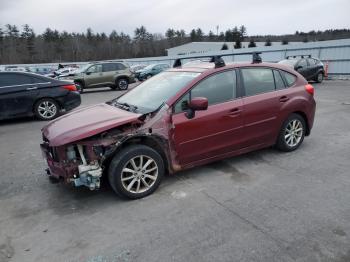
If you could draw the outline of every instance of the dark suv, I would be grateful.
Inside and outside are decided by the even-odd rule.
[[[50,176],[61,179],[76,186],[87,186],[92,190],[100,188],[100,179],[104,174],[114,191],[123,196],[134,199],[143,197],[154,192],[160,183],[165,172],[171,173],[274,145],[282,151],[291,151],[297,149],[302,143],[305,136],[309,136],[313,125],[315,110],[314,89],[301,75],[288,67],[273,63],[246,63],[226,65],[222,59],[214,59],[215,63],[203,63],[190,67],[182,67],[170,69],[151,78],[120,97],[111,101],[79,110],[53,121],[42,129],[43,141],[41,148],[47,159],[48,167],[47,172]]]
[[[320,83],[323,81],[325,73],[324,66],[322,62],[318,59],[310,56],[290,56],[286,59],[281,61],[278,63],[286,65],[291,67],[305,77],[305,79],[309,81],[312,80],[318,82],[316,83]]]
[[[68,79],[73,80],[77,87],[80,92],[83,92],[83,90],[88,88],[105,87],[109,87],[115,89],[125,90],[128,88],[128,84],[135,82],[134,75],[130,70],[130,68],[127,64],[119,62],[100,62],[98,63],[91,63],[84,66],[68,76],[63,77],[58,79]]]

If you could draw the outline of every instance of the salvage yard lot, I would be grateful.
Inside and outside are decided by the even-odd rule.
[[[321,84],[315,84],[317,107],[314,127],[310,136],[306,138],[300,149],[291,153],[282,153],[272,149],[266,149],[185,171],[172,176],[166,176],[158,190],[152,195],[144,199],[133,201],[125,201],[117,197],[108,186],[97,192],[90,191],[86,188],[75,188],[60,184],[51,184],[43,171],[46,167],[39,148],[41,137],[40,128],[46,123],[29,119],[0,122],[0,261],[145,261],[308,261],[328,261],[341,262],[350,261],[350,81],[327,81]],[[108,89],[87,91],[82,96],[82,106],[103,102],[121,93]]]

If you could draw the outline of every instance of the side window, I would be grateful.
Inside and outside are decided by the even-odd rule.
[[[0,86],[4,86],[19,85],[33,84],[34,82],[32,78],[32,77],[26,75],[16,74],[3,74],[5,75],[1,75]]]
[[[95,66],[90,66],[92,67],[88,68],[87,72],[91,73],[95,73],[102,72],[102,65],[93,65]]]
[[[292,86],[296,81],[297,77],[292,74],[288,73],[284,71],[281,71],[286,81],[288,87]]]
[[[275,82],[275,85],[277,90],[284,89],[285,87],[284,81],[283,80],[281,76],[279,71],[275,70],[273,70]]]
[[[275,85],[273,73],[271,69],[263,68],[244,68],[242,69],[241,69],[246,96],[250,96],[262,93],[270,92],[275,90]]]
[[[191,98],[198,97],[204,97],[208,99],[208,106],[215,104],[222,103],[234,99],[236,96],[236,75],[235,71],[230,70],[225,72],[216,74],[207,78],[203,80],[193,88],[190,92]],[[190,98],[188,93],[180,99],[175,106],[174,111],[178,113],[183,111],[184,107]]]
[[[189,93],[188,93],[184,95],[176,104],[174,108],[174,113],[178,113],[182,112],[186,109],[189,99],[190,101]]]
[[[116,70],[125,70],[126,68],[126,66],[120,63],[116,63],[118,64],[115,64],[116,68]]]
[[[116,69],[116,68],[115,64],[109,63],[105,63],[107,64],[103,64],[102,67],[103,72],[108,72],[117,70]]]
[[[15,85],[15,78],[13,74],[8,74],[4,73],[6,74],[0,74],[0,86],[8,86]]]

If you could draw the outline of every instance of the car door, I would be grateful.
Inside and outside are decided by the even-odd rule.
[[[230,70],[209,76],[197,84],[185,95],[177,102],[173,108],[172,120],[174,129],[174,142],[179,162],[184,165],[198,161],[212,158],[241,148],[241,139],[243,130],[242,109],[242,99],[237,97],[236,86],[236,74],[234,70]],[[203,111],[196,111],[194,118],[188,119],[184,110],[189,100],[195,97],[204,97],[208,99],[208,109]]]
[[[301,58],[303,59],[300,59],[296,66],[296,70],[302,75],[303,75],[305,79],[309,79],[310,75],[310,74],[307,61],[305,58]]]
[[[102,65],[103,77],[103,83],[109,84],[110,85],[115,84],[114,81],[115,77],[114,76],[118,73],[116,64],[112,63],[107,63]]]
[[[37,85],[31,76],[25,74],[17,73],[7,73],[1,74],[0,87],[0,118],[7,118],[12,116],[16,116],[25,115],[31,113],[33,104],[36,98],[39,93]]]
[[[316,60],[312,58],[309,58],[307,59],[308,63],[309,72],[308,74],[310,78],[311,78],[315,77],[318,72],[318,67],[316,63]]]
[[[96,65],[93,65],[89,67],[86,71],[86,74],[84,78],[85,84],[86,87],[94,86],[103,85],[105,80],[103,78],[102,65],[100,64]]]
[[[281,96],[279,98],[275,91],[275,85],[273,71],[271,68],[257,67],[240,68],[241,81],[243,88],[244,95],[243,102],[243,114],[242,116],[244,120],[244,147],[253,147],[265,144],[270,142],[276,129],[278,113],[280,105],[280,99],[285,99]]]

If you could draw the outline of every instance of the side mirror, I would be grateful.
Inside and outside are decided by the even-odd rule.
[[[86,73],[85,71],[86,75],[90,75],[92,72],[87,71]]]
[[[185,115],[188,119],[192,119],[195,115],[195,111],[200,111],[207,110],[208,106],[208,99],[204,97],[194,97],[196,98],[192,98],[190,102],[188,104],[188,108]]]
[[[190,100],[188,107],[196,111],[207,110],[208,106],[208,99],[204,97],[196,97]]]

